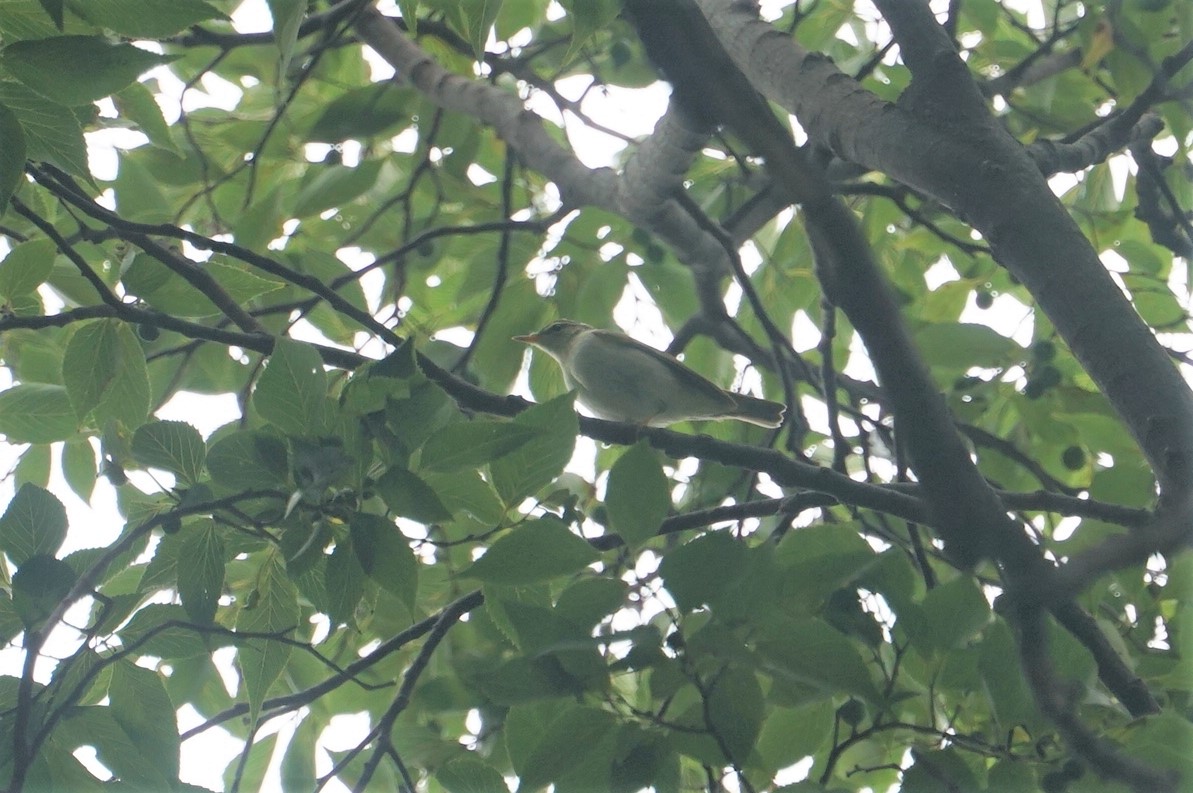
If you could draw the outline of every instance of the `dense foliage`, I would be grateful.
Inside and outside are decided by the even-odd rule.
[[[26,790],[198,790],[191,747],[221,731],[243,748],[223,772],[225,789],[614,790],[1165,791],[1193,785],[1193,560],[1183,553],[1193,516],[1193,398],[1185,382],[1193,196],[1193,4],[1176,0],[942,2],[817,0],[755,7],[729,0],[398,0],[269,0],[270,31],[242,33],[234,0],[0,0],[0,360],[10,376],[0,396],[0,430],[18,456],[0,523],[0,636],[22,661],[0,676],[0,785]],[[553,362],[510,339],[560,316],[613,328],[615,315],[627,330],[669,329],[670,350],[709,378],[788,403],[788,423],[775,433],[733,421],[648,430],[579,416]],[[124,530],[100,547],[63,504],[114,489]],[[665,76],[672,90],[665,108],[650,89]]]

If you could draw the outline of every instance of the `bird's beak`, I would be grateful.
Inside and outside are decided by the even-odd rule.
[[[529,344],[535,344],[539,341],[540,337],[538,334],[530,334],[528,335],[520,335],[512,337],[513,340]]]

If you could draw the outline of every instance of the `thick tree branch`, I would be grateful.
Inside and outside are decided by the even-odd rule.
[[[952,113],[941,119],[896,108],[871,95],[821,56],[806,51],[732,0],[699,0],[735,62],[765,94],[796,114],[813,140],[829,145],[838,156],[875,168],[951,206],[988,239],[995,257],[1031,291],[1067,343],[1117,410],[1169,492],[1183,492],[1193,480],[1193,396],[1153,336],[1108,275],[1088,241],[1054,195],[1026,151],[991,118]],[[972,109],[971,91],[958,84],[965,75],[953,62],[952,44],[923,4],[918,2],[884,3],[909,39],[903,48],[921,73],[937,68],[965,108]]]

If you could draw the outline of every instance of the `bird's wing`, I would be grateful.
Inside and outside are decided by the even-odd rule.
[[[623,352],[628,355],[643,355],[653,360],[662,362],[679,387],[700,393],[710,400],[720,402],[726,411],[733,410],[737,404],[733,396],[668,354],[622,334],[604,330],[594,330],[594,334],[611,337],[625,346]]]

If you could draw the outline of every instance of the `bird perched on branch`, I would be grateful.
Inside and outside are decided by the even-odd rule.
[[[577,393],[578,400],[599,418],[658,427],[685,420],[736,419],[768,428],[779,427],[786,407],[782,404],[724,390],[669,355],[618,332],[594,328],[586,324],[569,320],[557,320],[536,333],[513,337],[547,353],[561,365],[566,386]]]

